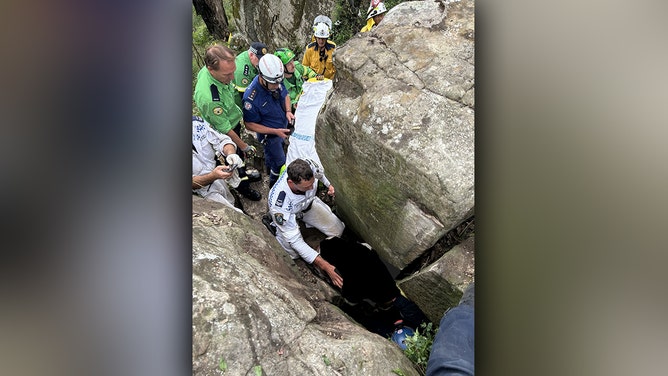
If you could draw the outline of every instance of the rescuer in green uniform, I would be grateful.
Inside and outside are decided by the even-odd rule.
[[[234,52],[226,46],[214,45],[206,50],[204,59],[205,65],[198,74],[194,95],[195,102],[203,118],[216,130],[229,136],[237,146],[237,153],[243,158],[245,153],[255,153],[255,147],[244,142],[239,136],[242,111],[235,103],[235,97],[238,96],[232,82],[236,66]],[[237,190],[247,198],[256,201],[261,198],[260,193],[248,187],[248,180],[255,181],[262,179],[259,172],[247,167],[246,172],[248,179],[245,184],[241,184]]]
[[[260,42],[253,42],[247,51],[241,53],[235,58],[236,65],[236,69],[234,73],[234,78],[233,82],[239,94],[235,98],[235,102],[239,108],[241,108],[243,95],[246,89],[257,75],[258,71],[257,67],[262,56],[268,52],[266,45]]]
[[[288,91],[292,106],[292,112],[295,113],[296,107],[300,96],[302,92],[302,88],[304,81],[317,76],[317,73],[309,67],[305,67],[299,61],[294,61],[295,55],[289,48],[280,48],[275,51],[275,55],[280,58],[284,66],[284,79],[282,82]]]

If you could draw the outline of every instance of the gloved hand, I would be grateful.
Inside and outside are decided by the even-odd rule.
[[[238,167],[242,167],[245,165],[243,161],[238,154],[230,154],[228,156],[227,154],[226,160],[229,165],[235,165]]]
[[[228,183],[229,187],[230,186],[233,188],[237,188],[239,185],[241,181],[241,180],[238,174],[238,172],[236,169],[232,172],[234,173],[227,179],[224,180]]]
[[[257,151],[255,147],[249,144],[246,145],[248,146],[244,149],[241,150],[245,153],[246,153],[247,157],[252,157],[256,155],[257,153]]]

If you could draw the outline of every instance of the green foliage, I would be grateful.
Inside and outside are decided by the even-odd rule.
[[[333,27],[332,41],[338,45],[341,45],[354,36],[365,24],[365,17],[369,2],[361,1],[359,7],[351,7],[348,0],[337,0],[332,15],[332,19],[335,24]]]
[[[253,370],[256,376],[262,376],[263,374],[262,368],[261,365],[258,365],[253,367]]]
[[[214,38],[209,32],[201,16],[197,15],[193,5],[192,10],[192,40],[194,45],[199,46],[205,46],[213,42]]]
[[[415,364],[416,368],[422,375],[426,375],[426,368],[437,329],[436,331],[432,326],[432,322],[427,324],[423,324],[416,330],[414,335],[406,338],[406,344],[407,348],[404,350],[404,354]]]
[[[399,376],[405,376],[405,375],[404,371],[398,368],[394,369],[393,368],[392,372]]]
[[[325,365],[330,366],[331,364],[331,360],[329,360],[327,356],[323,354],[322,356],[323,362],[324,360]]]
[[[222,358],[219,364],[219,368],[222,372],[226,372],[228,367],[226,361],[223,359]]]
[[[360,0],[354,1],[360,4],[356,7],[350,5],[350,0],[337,0],[332,15],[332,20],[337,25],[333,27],[333,34],[331,39],[339,46],[354,36],[366,25],[366,17],[370,1],[366,0]],[[400,3],[411,0],[384,0],[383,2],[388,10]]]
[[[383,1],[388,11],[393,7],[400,3],[407,1],[405,0],[385,0]]]
[[[225,11],[226,17],[228,21],[228,25],[229,31],[230,33],[234,33],[236,31],[236,27],[234,21],[233,23],[234,17],[234,2],[231,0],[223,0],[223,7]]]
[[[207,47],[212,44],[215,40],[213,36],[208,31],[205,24],[200,16],[196,14],[195,10],[193,5],[192,10],[192,84],[193,92],[194,90],[197,74],[204,65],[203,57]]]
[[[239,13],[239,1],[223,0],[223,8],[225,8],[225,15],[227,18],[227,26],[230,30],[230,33],[235,33],[237,30],[236,23],[235,25],[234,20],[238,20],[240,18]]]

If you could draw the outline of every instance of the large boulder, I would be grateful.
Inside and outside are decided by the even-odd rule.
[[[474,3],[470,0],[455,1],[414,1],[402,3],[391,9],[380,24],[372,32],[361,33],[338,48],[335,54],[337,69],[334,87],[319,117],[316,138],[318,152],[329,178],[337,189],[336,203],[337,211],[347,225],[373,246],[386,261],[401,269],[431,247],[445,234],[474,213]]]
[[[419,305],[427,317],[434,323],[438,323],[446,310],[457,305],[465,289],[474,279],[474,237],[471,236],[449,250],[443,256],[423,270],[416,274],[400,281],[398,283],[403,292]]]
[[[224,367],[226,375],[255,375],[256,370],[268,375],[394,375],[393,370],[400,370],[407,375],[418,375],[411,363],[394,343],[368,331],[348,319],[339,309],[327,302],[328,296],[326,291],[303,275],[277,242],[259,222],[217,203],[193,196],[192,259],[193,288],[192,293],[192,318],[193,332],[192,355],[193,375],[219,375]]]
[[[236,0],[232,3],[232,19],[239,33],[249,40],[245,42],[260,41],[268,45],[271,50],[282,47],[292,48],[298,55],[310,40],[312,33],[312,24],[315,17],[320,14],[332,17],[332,11],[336,4],[335,0],[312,1],[298,0],[272,0],[264,1]],[[248,44],[245,45],[237,50],[241,51],[247,48]]]

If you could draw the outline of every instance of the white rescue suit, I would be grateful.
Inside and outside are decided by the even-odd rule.
[[[320,167],[322,164],[316,150],[315,143],[316,120],[327,94],[332,87],[332,81],[328,79],[320,80],[311,79],[303,83],[301,96],[295,114],[295,128],[289,139],[289,144],[286,156],[286,166],[294,160],[299,158],[304,159],[308,158],[314,160]]]
[[[236,146],[229,136],[213,130],[209,124],[199,117],[194,116],[192,123],[193,127],[192,136],[193,154],[192,165],[192,173],[193,177],[206,174],[212,171],[216,166],[216,162],[217,154],[223,154],[223,147],[227,144],[231,144]],[[240,212],[243,212],[234,206],[234,197],[228,187],[228,183],[221,179],[217,179],[212,183],[201,188],[192,191],[204,198],[224,204]],[[238,184],[239,177],[235,170],[233,177],[228,180],[231,185]]]

